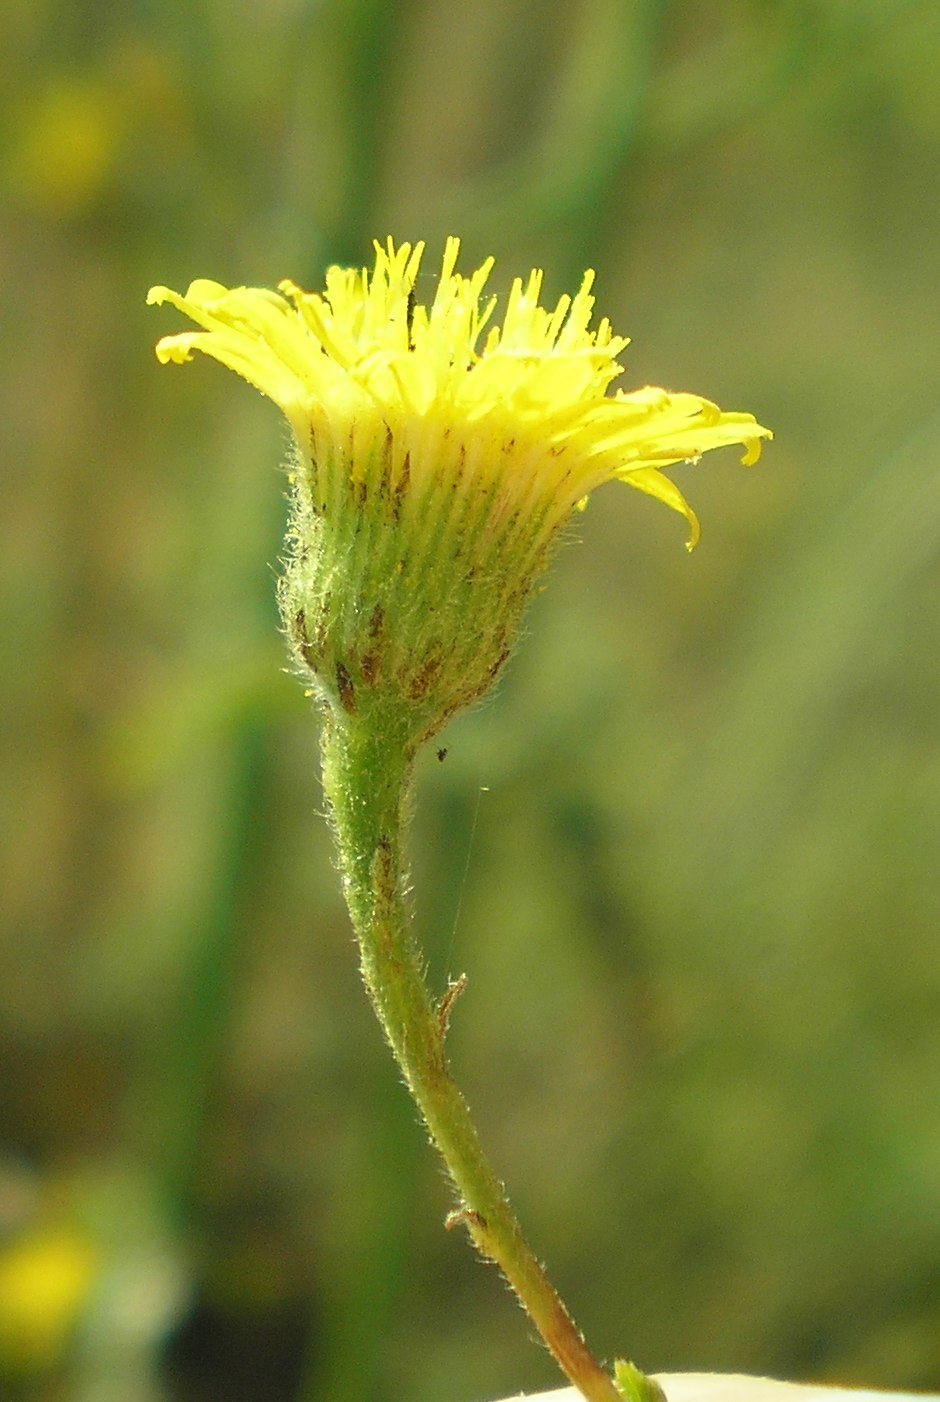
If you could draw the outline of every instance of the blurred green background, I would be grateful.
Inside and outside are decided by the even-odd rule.
[[[940,409],[937,368],[940,319],[940,9],[935,0],[413,0],[130,0],[7,0],[2,11],[2,426],[4,449],[0,1186],[0,1397],[17,1402],[467,1402],[553,1385],[556,1374],[497,1280],[441,1222],[450,1199],[364,1002],[321,807],[315,720],[284,666],[272,593],[281,536],[284,429],[274,408],[209,362],[161,371],[151,345],[181,319],[143,306],[154,281],[319,285],[328,262],[368,262],[372,236],[428,240],[431,269],[447,232],[463,236],[465,271],[495,253],[495,285],[542,265],[552,299],[596,266],[600,310],[632,336],[627,381],[698,391],[777,430],[760,468],[745,473],[731,451],[678,475],[704,523],[703,544],[688,558],[678,517],[615,485],[596,495],[528,620],[528,637],[494,701],[453,725],[419,774],[413,878],[434,983],[469,972],[451,1033],[454,1062],[525,1224],[599,1355],[629,1354],[646,1368],[747,1370],[885,1386],[940,1387],[940,684]]]

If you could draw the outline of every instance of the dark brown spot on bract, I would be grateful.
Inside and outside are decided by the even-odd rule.
[[[360,668],[363,679],[369,687],[374,686],[379,673],[380,659],[380,655],[376,652],[370,652],[361,657],[360,663]]]
[[[400,475],[395,485],[392,503],[393,516],[396,521],[400,520],[403,502],[408,493],[410,481],[410,454],[406,453],[403,460]]]
[[[442,668],[442,660],[439,656],[431,655],[412,679],[408,688],[408,693],[411,699],[419,700],[425,697],[431,689]]]
[[[356,705],[355,690],[349,673],[342,662],[336,662],[336,678],[337,688],[341,705],[346,712],[351,714],[356,712]]]
[[[293,617],[294,641],[304,662],[312,671],[316,672],[316,653],[308,637],[305,610],[301,607],[296,609]]]
[[[502,667],[509,656],[509,648],[503,650],[499,656],[489,669],[489,674],[490,678],[494,678]]]

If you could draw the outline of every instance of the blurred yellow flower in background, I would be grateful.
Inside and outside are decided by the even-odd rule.
[[[110,180],[126,130],[126,120],[120,95],[106,81],[86,76],[60,78],[35,95],[21,117],[19,130],[6,159],[7,174],[13,189],[32,204],[54,216],[74,215],[90,207]]]
[[[22,1234],[0,1250],[0,1361],[7,1368],[32,1371],[54,1366],[60,1359],[99,1269],[99,1255],[88,1235],[68,1226],[42,1226]]]

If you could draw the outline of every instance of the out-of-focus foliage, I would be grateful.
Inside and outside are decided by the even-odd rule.
[[[630,334],[629,379],[687,388],[759,415],[778,435],[756,472],[709,461],[681,478],[705,531],[691,559],[668,513],[612,486],[595,498],[530,619],[530,635],[495,701],[454,725],[419,774],[414,860],[417,909],[437,985],[466,968],[471,979],[451,1029],[454,1059],[522,1216],[597,1350],[654,1369],[739,1369],[905,1387],[940,1385],[940,603],[940,278],[940,11],[933,0],[475,0],[268,0],[263,4],[7,0],[2,12],[3,603],[0,1282],[0,1395],[18,1402],[470,1402],[554,1379],[496,1280],[441,1223],[449,1198],[364,1005],[319,801],[316,726],[282,663],[272,598],[281,524],[277,412],[207,363],[179,376],[156,367],[151,343],[172,321],[142,303],[151,282],[319,283],[327,261],[367,261],[371,237],[463,237],[467,267],[494,252],[498,280],[543,264],[550,296],[596,265],[601,309]],[[57,1253],[43,1307],[30,1250]]]

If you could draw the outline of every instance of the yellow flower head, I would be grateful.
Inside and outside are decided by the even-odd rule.
[[[460,241],[449,238],[432,301],[423,305],[414,292],[424,245],[377,245],[373,270],[328,269],[324,294],[306,293],[284,281],[279,292],[195,281],[184,297],[164,287],[151,288],[149,303],[170,302],[204,329],[163,337],[156,346],[160,362],[186,362],[197,349],[231,367],[280,406],[292,426],[297,445],[291,555],[281,601],[297,660],[311,671],[330,700],[348,712],[362,692],[391,677],[417,700],[430,696],[427,725],[486,689],[508,652],[519,616],[559,529],[589,492],[615,478],[657,498],[688,519],[691,547],[699,536],[696,517],[664,469],[727,444],[741,444],[745,463],[755,463],[768,432],[748,413],[726,413],[702,397],[655,388],[609,392],[622,369],[616,358],[628,343],[603,319],[591,330],[593,272],[586,273],[578,293],[547,310],[540,305],[541,271],[513,283],[500,327],[492,323],[496,299],[483,295],[493,259],[467,277],[455,272]],[[454,682],[454,648],[467,661],[467,682],[444,702],[437,675],[445,670]]]

